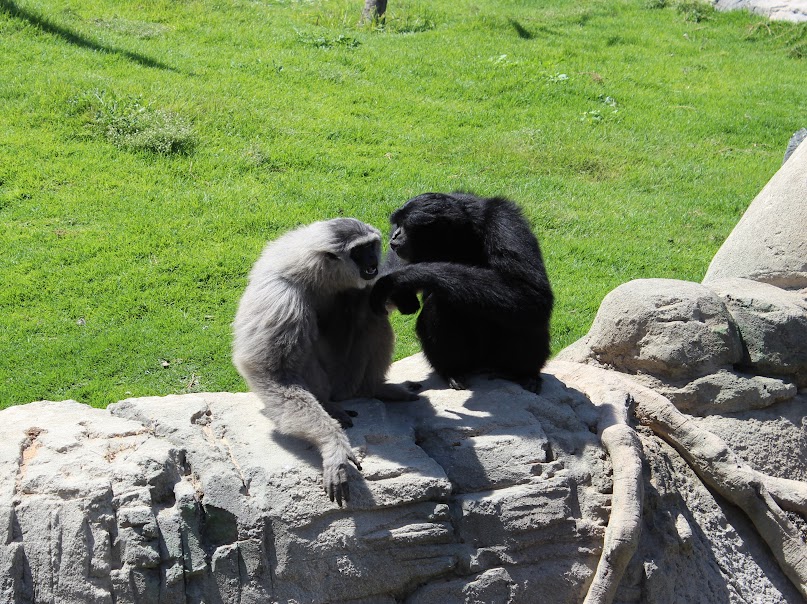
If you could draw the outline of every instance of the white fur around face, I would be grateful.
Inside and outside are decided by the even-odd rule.
[[[268,244],[250,274],[250,283],[259,283],[271,275],[301,286],[332,291],[365,286],[372,283],[361,278],[358,268],[350,258],[350,249],[369,242],[375,242],[380,260],[381,250],[381,237],[378,229],[348,217],[313,223],[293,230]]]

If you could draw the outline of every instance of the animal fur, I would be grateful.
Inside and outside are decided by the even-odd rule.
[[[483,198],[467,194],[425,193],[410,200],[390,216],[393,229],[390,245],[403,264],[375,282],[370,304],[376,312],[383,313],[388,300],[404,314],[412,314],[421,307],[416,294],[422,292],[422,307],[416,323],[416,330],[430,365],[455,388],[463,388],[463,382],[469,374],[487,372],[518,381],[531,390],[539,392],[541,383],[540,370],[551,353],[549,325],[554,299],[538,242],[517,205],[503,197]]]
[[[358,397],[378,397],[390,400],[412,400],[411,391],[385,383],[385,374],[391,362],[394,338],[388,319],[370,311],[369,296],[378,268],[381,252],[380,234],[376,228],[351,218],[338,218],[308,225],[289,232],[267,245],[251,272],[234,321],[233,362],[253,392],[261,398],[268,414],[281,432],[305,438],[318,447],[323,457],[324,487],[332,502],[349,501],[348,461],[361,469],[340,422],[348,427],[352,422],[332,402]]]

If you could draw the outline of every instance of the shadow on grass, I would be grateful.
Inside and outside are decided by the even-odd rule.
[[[146,67],[162,69],[172,71],[178,71],[173,67],[141,54],[113,47],[104,46],[66,28],[56,24],[45,18],[21,7],[11,0],[0,0],[0,13],[5,13],[14,18],[22,19],[44,32],[58,36],[65,41],[78,47],[115,54]]]
[[[527,40],[531,40],[535,38],[534,34],[521,25],[521,24],[513,19],[508,19],[509,22],[515,30],[519,38]],[[0,0],[1,2],[5,0]]]

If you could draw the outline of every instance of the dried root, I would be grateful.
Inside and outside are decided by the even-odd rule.
[[[614,468],[614,491],[611,516],[606,531],[603,553],[585,602],[610,603],[625,567],[637,546],[641,511],[641,448],[636,434],[627,424],[627,405],[618,402],[634,400],[636,418],[677,450],[703,481],[746,513],[770,548],[780,567],[801,593],[807,598],[807,546],[802,540],[798,529],[788,518],[783,509],[804,514],[807,510],[807,483],[768,476],[753,469],[738,458],[722,439],[696,425],[692,417],[680,412],[667,398],[635,382],[628,376],[581,364],[555,361],[549,364],[547,370],[569,385],[583,392],[597,405],[603,407],[602,434],[603,445],[612,457]],[[626,467],[639,460],[639,468]]]
[[[642,467],[642,448],[637,434],[628,424],[628,410],[632,400],[621,382],[598,379],[586,379],[589,366],[554,361],[548,369],[560,379],[584,392],[601,411],[598,429],[602,444],[613,462],[613,483],[611,513],[605,533],[603,550],[593,579],[583,604],[610,604],[626,568],[638,546],[640,534],[643,496]]]
[[[720,438],[696,425],[692,418],[680,412],[664,397],[652,392],[653,396],[638,396],[635,413],[638,419],[675,448],[701,479],[729,501],[739,507],[746,513],[770,548],[780,567],[802,594],[807,598],[807,547],[802,540],[798,529],[788,518],[781,508],[804,513],[806,484],[795,481],[770,477],[755,470],[740,460]]]
[[[613,599],[618,585],[630,560],[635,552],[639,541],[643,494],[641,445],[635,430],[624,424],[615,424],[602,431],[602,442],[613,463],[613,489],[611,514],[605,533],[603,549],[594,578],[584,602],[586,604],[609,604]]]

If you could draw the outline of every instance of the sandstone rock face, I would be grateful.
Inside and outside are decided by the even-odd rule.
[[[412,403],[350,402],[347,407],[359,413],[349,434],[365,471],[355,475],[350,506],[338,509],[322,494],[318,455],[302,441],[277,435],[253,395],[221,393],[130,399],[100,411],[72,402],[39,402],[2,411],[0,461],[6,466],[0,495],[7,535],[0,552],[3,569],[2,602],[426,602],[522,602],[573,603],[581,601],[597,563],[609,514],[611,465],[595,432],[601,411],[588,399],[547,374],[540,397],[513,384],[480,376],[469,391],[447,390],[419,355],[395,364],[393,378],[419,380],[424,386],[422,400]],[[721,505],[665,443],[642,432],[648,465],[641,541],[617,594],[617,602],[801,602],[800,597],[773,561],[745,518]],[[766,461],[781,475],[804,475],[805,426],[784,422],[776,415],[754,417],[754,439],[765,442],[768,431],[793,455],[784,458],[769,450]],[[734,418],[708,418],[729,433],[736,432]]]

